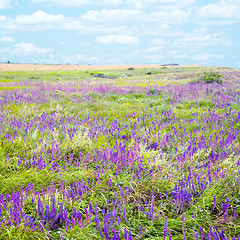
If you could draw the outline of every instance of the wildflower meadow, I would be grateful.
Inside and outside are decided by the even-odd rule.
[[[159,66],[159,68],[139,68],[99,70],[45,71],[34,71],[0,72],[0,239],[49,239],[53,240],[90,239],[123,240],[158,239],[168,240],[181,239],[233,240],[240,239],[240,70],[230,68],[190,67],[169,67]]]

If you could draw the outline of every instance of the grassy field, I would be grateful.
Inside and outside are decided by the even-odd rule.
[[[208,239],[240,239],[240,70],[228,68],[192,67],[169,67],[159,66],[139,68],[129,66],[128,68],[96,69],[60,70],[0,71],[0,239],[129,239]]]

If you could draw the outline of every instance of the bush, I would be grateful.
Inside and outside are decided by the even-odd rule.
[[[212,72],[204,72],[204,74],[196,77],[192,82],[195,83],[220,83],[218,84],[222,83],[222,75],[217,72],[216,72],[210,71]]]
[[[130,68],[127,69],[129,70],[135,70],[134,67],[130,67]]]

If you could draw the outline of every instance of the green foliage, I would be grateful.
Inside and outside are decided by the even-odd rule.
[[[149,94],[156,95],[160,95],[162,92],[162,90],[152,88],[152,89],[149,90]]]
[[[154,71],[150,71],[145,74],[150,75],[155,75],[163,73],[164,72]]]
[[[10,90],[19,89],[23,89],[26,87],[20,86],[0,86],[0,91],[3,90]]]
[[[90,75],[96,78],[101,78],[112,79],[116,79],[117,77],[118,76],[110,75],[106,75],[103,73],[90,73]]]
[[[35,80],[39,79],[39,77],[35,76],[30,76],[30,78],[28,79]]]
[[[209,71],[211,72],[205,72],[201,75],[199,75],[191,82],[196,83],[216,83],[221,84],[222,82],[222,75],[217,72]]]
[[[11,83],[16,81],[14,79],[6,78],[1,78],[0,76],[0,84],[3,83]]]

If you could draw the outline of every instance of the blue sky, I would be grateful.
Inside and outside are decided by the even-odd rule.
[[[154,64],[177,63],[182,65],[189,64],[199,64],[207,66],[220,66],[240,68],[240,0],[220,0],[216,1],[196,0],[28,0],[0,0],[0,62],[8,61],[21,63],[72,64],[110,65],[121,64]]]

